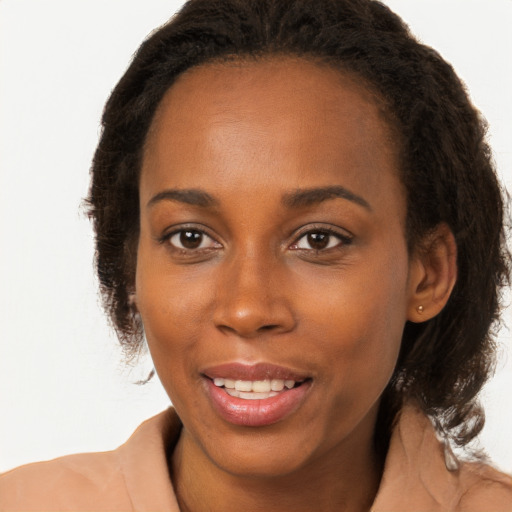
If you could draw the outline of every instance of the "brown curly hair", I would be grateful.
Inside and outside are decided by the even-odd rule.
[[[385,104],[389,120],[401,136],[401,177],[407,192],[407,238],[410,250],[428,232],[443,221],[451,228],[457,243],[458,280],[445,309],[436,317],[422,324],[406,323],[401,352],[393,378],[384,392],[376,434],[379,445],[385,446],[392,421],[405,398],[413,398],[435,420],[439,430],[457,444],[464,445],[482,429],[484,417],[475,399],[494,365],[494,337],[500,306],[500,291],[509,279],[509,255],[505,244],[503,200],[486,140],[486,125],[451,66],[435,51],[417,41],[402,20],[379,1],[367,0],[190,0],[168,23],[150,35],[137,52],[131,64],[115,88],[104,109],[102,134],[93,161],[90,193],[87,199],[96,234],[96,263],[104,305],[124,347],[136,351],[143,341],[143,327],[132,306],[139,222],[138,184],[143,146],[152,118],[163,96],[181,72],[207,62],[238,58],[261,58],[274,55],[291,55],[322,62],[358,78],[370,87]]]

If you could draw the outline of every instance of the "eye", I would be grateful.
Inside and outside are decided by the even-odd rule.
[[[166,238],[169,244],[178,249],[190,251],[193,250],[197,250],[220,247],[220,244],[202,231],[194,229],[182,229],[171,234]]]
[[[339,246],[351,244],[351,239],[348,237],[325,229],[323,230],[312,230],[304,234],[292,245],[292,249],[321,251],[331,249]]]

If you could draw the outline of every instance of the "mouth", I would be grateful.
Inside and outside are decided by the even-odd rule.
[[[223,389],[230,396],[247,400],[260,400],[270,398],[276,396],[283,391],[292,389],[302,384],[304,380],[299,381],[279,379],[265,380],[234,380],[234,379],[218,377],[213,379],[213,384],[218,387]]]
[[[207,392],[214,409],[224,420],[236,425],[258,427],[269,425],[284,420],[299,408],[306,400],[312,381],[311,377],[286,368],[268,364],[247,365],[236,363],[230,363],[205,370],[202,374],[206,382]]]

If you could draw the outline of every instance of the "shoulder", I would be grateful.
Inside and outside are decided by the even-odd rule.
[[[167,450],[172,450],[179,436],[182,424],[172,408],[144,422],[137,428],[128,441],[113,451],[72,455],[45,462],[26,465],[0,475],[0,512],[30,512],[71,511],[75,512],[128,511],[136,510],[141,512],[158,511],[175,512],[179,511],[170,479],[167,462]]]
[[[456,459],[446,443],[439,439],[429,418],[415,404],[407,404],[403,409],[393,430],[380,487],[373,509],[374,512],[393,512],[414,510],[472,512],[512,512],[512,477],[500,472],[489,465],[479,462],[464,462]]]
[[[58,510],[132,510],[123,477],[122,469],[116,452],[95,453],[71,455],[50,461],[31,464],[17,468],[0,476],[0,510],[10,511],[23,510],[27,511]]]
[[[460,501],[460,510],[471,512],[490,510],[497,512],[512,512],[512,477],[497,470],[489,465],[478,463],[465,463],[461,465],[459,478],[464,483],[463,487],[464,491],[461,496]]]

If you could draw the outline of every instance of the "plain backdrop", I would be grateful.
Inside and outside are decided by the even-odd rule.
[[[142,387],[135,384],[153,368],[147,355],[136,365],[126,365],[99,305],[93,267],[93,232],[79,206],[88,189],[88,170],[99,132],[99,118],[107,96],[127,66],[133,52],[152,29],[165,22],[183,3],[176,0],[0,0],[0,467],[0,472],[26,462],[51,458],[68,453],[111,449],[122,443],[142,420],[170,405],[157,379]],[[388,4],[404,18],[421,40],[439,50],[468,85],[474,103],[483,111],[490,124],[490,139],[503,183],[512,185],[512,30],[512,0],[387,0]],[[500,468],[512,473],[512,362],[509,331],[503,328],[500,335],[500,363],[496,376],[482,393],[489,420],[480,441]],[[505,322],[512,327],[510,312],[505,312]]]

